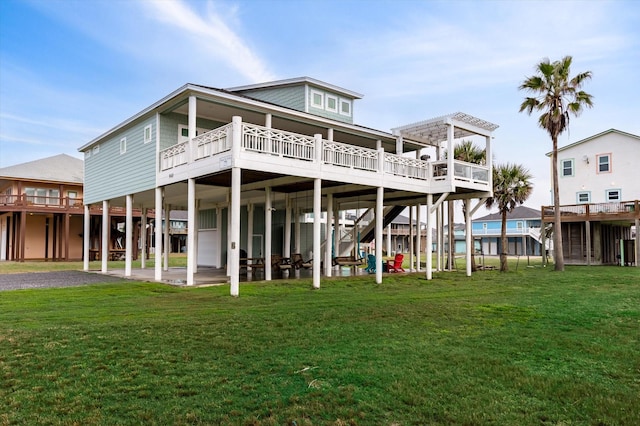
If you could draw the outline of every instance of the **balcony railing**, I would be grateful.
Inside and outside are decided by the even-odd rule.
[[[324,164],[403,177],[412,179],[441,181],[449,179],[447,161],[437,161],[433,162],[396,155],[379,150],[350,145],[334,141],[322,140],[313,137],[242,122],[242,134],[240,140],[240,151],[259,153],[310,162],[320,161]],[[160,171],[165,171],[224,152],[232,150],[232,137],[233,127],[231,123],[198,136],[189,141],[176,144],[160,152]],[[487,166],[473,164],[455,160],[453,177],[455,181],[489,185],[489,170]],[[316,148],[317,140],[321,143],[321,158],[317,159]],[[382,166],[379,162],[382,154]]]
[[[8,195],[4,194],[0,196],[0,206],[19,208],[31,207],[36,208],[48,208],[60,210],[63,209],[81,209],[83,206],[83,201],[81,198],[59,197],[53,197],[34,195],[28,195],[24,194],[20,195]]]
[[[640,201],[634,200],[632,201],[613,202],[585,204],[563,205],[558,207],[562,220],[585,220],[591,217],[601,217],[605,216],[631,218],[640,217]],[[542,216],[546,221],[553,220],[555,208],[554,206],[542,206]]]

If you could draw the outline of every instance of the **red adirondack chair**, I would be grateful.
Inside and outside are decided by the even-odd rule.
[[[403,254],[396,254],[394,260],[387,260],[386,266],[387,268],[387,272],[405,272],[405,271],[402,267],[403,258]]]

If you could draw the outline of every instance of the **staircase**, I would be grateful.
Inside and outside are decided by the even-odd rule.
[[[384,217],[383,224],[383,228],[389,225],[407,206],[390,206],[385,208],[384,207],[383,216]],[[361,242],[368,243],[374,240],[375,236],[375,219],[370,224],[361,231]]]

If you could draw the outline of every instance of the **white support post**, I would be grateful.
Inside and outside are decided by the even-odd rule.
[[[197,136],[197,100],[195,95],[190,95],[188,102],[188,130],[189,144],[188,161],[191,162],[195,159],[194,153],[194,149],[192,140]]]
[[[410,205],[409,210],[409,253],[409,269],[412,273],[414,270],[414,263],[415,259],[414,250],[414,231],[413,227],[414,219],[414,207]]]
[[[321,211],[321,178],[314,178],[313,205],[313,213],[314,217],[313,228],[313,289],[320,289],[321,259],[321,223],[320,219]]]
[[[103,200],[102,213],[102,236],[101,259],[101,273],[107,273],[108,269],[109,250],[109,246],[110,238],[109,240],[110,227],[109,204],[109,200]]]
[[[241,190],[241,169],[237,167],[233,167],[231,171],[232,172],[231,181],[232,192],[231,197],[231,207],[230,211],[231,219],[231,243],[230,247],[231,251],[229,256],[231,265],[230,290],[231,296],[239,297],[239,286],[240,264],[239,258],[240,242],[240,222]]]
[[[635,241],[635,263],[636,267],[640,268],[640,218],[636,218],[635,221],[636,236]],[[638,204],[636,201],[635,206],[636,210],[638,208]],[[544,246],[543,249],[544,251]]]
[[[466,264],[466,275],[471,277],[472,273],[472,264],[473,248],[472,231],[471,216],[470,212],[471,208],[469,199],[464,199],[465,211],[465,226],[466,248],[465,252]]]
[[[403,152],[403,136],[398,136],[396,139],[396,155],[401,155]]]
[[[340,242],[342,233],[340,227],[340,211],[338,202],[334,198],[333,209],[334,212],[333,217],[333,225],[334,235],[333,242],[334,240],[333,247],[333,253],[337,256],[341,255],[340,250]],[[358,259],[360,254],[357,252],[355,258]],[[355,251],[355,243],[354,247],[353,251]]]
[[[301,228],[300,215],[300,211],[297,205],[294,213],[295,229],[295,252],[298,253],[302,254],[301,249]]]
[[[218,268],[222,268],[222,209],[220,206],[216,206],[215,210],[216,214],[216,221],[215,226],[217,231],[216,234],[215,244],[217,245],[215,264],[216,264]]]
[[[451,123],[447,123],[447,151],[448,155],[447,156],[447,181],[452,183],[454,178],[454,125]],[[448,225],[451,226],[451,224]]]
[[[200,200],[196,197],[195,205],[194,220],[194,239],[193,243],[194,259],[194,274],[198,273],[198,249],[199,243],[198,243],[200,224],[199,220]]]
[[[285,218],[284,241],[284,258],[291,258],[291,226],[292,222],[291,211],[291,201],[289,195],[290,194],[286,194],[285,199]]]
[[[265,275],[265,280],[269,282],[272,278],[271,260],[272,254],[272,210],[271,187],[266,187],[265,190],[265,259],[265,265],[264,269]]]
[[[382,284],[382,241],[384,214],[383,208],[384,196],[384,187],[380,186],[377,189],[375,219],[375,246],[376,268],[376,284]]]
[[[426,279],[431,281],[432,277],[432,231],[433,226],[432,223],[433,215],[432,211],[433,201],[433,194],[427,194],[426,230],[426,245],[425,249],[426,255]],[[441,234],[441,230],[438,227],[438,235]]]
[[[126,207],[125,230],[125,270],[124,277],[130,277],[132,273],[132,265],[133,243],[133,217],[133,194],[126,194]]]
[[[254,218],[254,206],[252,203],[248,203],[247,206],[247,250],[246,248],[247,253],[247,257],[249,258],[253,257],[253,240]],[[248,268],[248,273],[250,270]]]
[[[165,202],[163,221],[163,236],[164,240],[163,245],[163,271],[168,271],[169,265],[169,254],[171,250],[170,239],[170,215],[171,205]]]
[[[141,265],[141,269],[146,269],[146,262],[148,254],[147,247],[147,243],[148,239],[147,236],[148,214],[148,208],[141,207],[141,211],[142,210],[140,230],[140,240],[141,252],[140,257]]]
[[[231,277],[231,260],[230,262],[231,244],[232,239],[231,236],[231,188],[229,188],[227,196],[227,227],[226,225],[227,233],[227,250],[226,267],[226,271],[227,277]]]
[[[443,255],[442,257],[444,246],[444,228],[443,224],[444,208],[444,203],[441,203],[437,209],[436,218],[436,228],[437,232],[436,236],[437,240],[436,245],[436,266],[438,272],[443,270],[442,262],[443,264]]]
[[[324,258],[325,274],[326,277],[332,277],[332,249],[333,245],[332,240],[332,229],[333,207],[333,194],[329,193],[327,196],[327,205],[325,233],[325,254]]]
[[[88,272],[89,268],[90,246],[90,206],[86,204],[84,206],[84,212],[83,235],[83,270]]]
[[[390,255],[392,249],[392,245],[391,241],[392,233],[391,223],[389,223],[387,227],[387,231],[386,250],[387,256],[391,256]]]
[[[194,277],[196,260],[195,255],[195,221],[196,199],[195,178],[189,178],[188,181],[187,206],[187,285],[190,286],[194,285],[195,281]]]
[[[154,253],[155,262],[154,269],[154,278],[157,282],[162,280],[162,264],[163,242],[162,212],[164,191],[162,187],[155,187],[155,224]]]
[[[422,255],[421,246],[421,206],[419,203],[417,206],[416,223],[417,221],[416,236],[416,246],[415,251],[417,254],[417,262],[416,269],[419,273],[421,270],[421,253]]]
[[[489,182],[488,187],[492,192],[493,184],[493,175],[492,171],[493,165],[492,161],[491,140],[491,136],[485,136],[485,151],[486,164],[488,168],[488,176]]]

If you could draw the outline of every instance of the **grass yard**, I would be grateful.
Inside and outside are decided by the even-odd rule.
[[[74,424],[391,425],[457,424],[538,425],[640,425],[640,269],[616,267],[568,267],[565,273],[520,265],[518,272],[483,271],[468,279],[463,272],[437,273],[429,283],[419,274],[386,275],[382,285],[376,285],[372,276],[323,280],[321,290],[312,291],[310,279],[241,284],[241,298],[230,298],[228,286],[188,289],[157,284],[129,282],[81,287],[0,292],[0,424]]]

